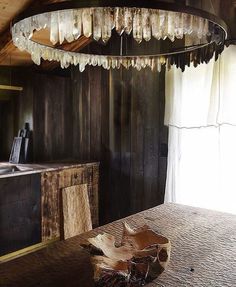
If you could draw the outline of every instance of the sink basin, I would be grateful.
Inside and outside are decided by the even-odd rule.
[[[5,166],[0,166],[0,175],[11,174],[11,173],[20,172],[29,171],[33,169],[30,168],[17,166],[15,165],[7,165]]]
[[[13,173],[19,171],[21,171],[16,167],[18,166],[1,166],[0,169],[0,175],[3,174]]]

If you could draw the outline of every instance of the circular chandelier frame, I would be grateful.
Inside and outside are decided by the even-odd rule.
[[[27,10],[18,16],[14,21],[12,27],[12,35],[14,44],[21,50],[25,50],[30,53],[33,61],[39,65],[42,59],[51,61],[53,60],[61,62],[61,68],[67,68],[70,64],[79,65],[81,73],[85,69],[86,65],[101,66],[106,69],[113,68],[119,68],[123,66],[126,68],[133,67],[139,70],[148,66],[153,70],[161,70],[162,65],[175,65],[183,70],[193,62],[195,66],[203,62],[208,63],[213,56],[217,59],[219,54],[223,51],[225,40],[227,37],[227,26],[223,20],[217,16],[206,11],[188,6],[184,6],[176,3],[170,3],[153,0],[146,1],[142,0],[136,0],[126,1],[122,0],[86,1],[69,1],[56,3],[44,6],[37,9],[33,9]],[[167,52],[150,55],[103,55],[87,54],[83,53],[66,51],[39,43],[31,39],[32,35],[35,30],[40,30],[45,28],[49,25],[42,23],[29,31],[30,28],[24,28],[24,24],[29,20],[33,22],[35,17],[52,13],[81,9],[104,9],[144,9],[148,11],[165,11],[171,13],[190,15],[194,17],[199,17],[210,24],[213,30],[213,35],[216,31],[217,37],[208,37],[209,41],[200,44],[187,46]],[[87,35],[89,38],[94,35]],[[111,30],[115,29],[112,26]]]

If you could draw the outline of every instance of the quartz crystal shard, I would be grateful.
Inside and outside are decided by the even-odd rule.
[[[74,10],[74,20],[73,35],[75,40],[76,40],[81,36],[82,30],[82,10],[80,9],[76,9],[78,10]]]
[[[31,57],[32,61],[37,65],[40,65],[41,61],[41,59],[40,52],[36,49],[32,52]]]
[[[142,31],[143,33],[142,28],[142,18],[141,9],[137,8],[138,9],[135,9],[133,20],[133,38],[139,43],[141,43],[142,39]]]
[[[157,71],[160,72],[161,72],[162,66],[159,58],[157,58]]]
[[[105,44],[110,38],[112,34],[112,30],[114,26],[114,19],[113,14],[111,8],[104,8],[103,15],[102,33],[102,39]]]
[[[169,39],[173,42],[175,38],[175,19],[176,13],[174,12],[168,12],[168,24],[167,35]]]
[[[204,19],[203,30],[203,36],[209,36],[209,23],[207,19]]]
[[[112,59],[111,65],[112,69],[118,68],[117,67],[117,59],[113,58]]]
[[[159,10],[152,10],[151,17],[152,36],[158,40],[160,40],[162,36],[162,34],[161,30],[160,25]]]
[[[80,72],[83,72],[84,71],[86,66],[82,63],[81,64],[80,62],[79,67]]]
[[[143,33],[143,37],[146,41],[150,41],[151,37],[151,28],[150,17],[150,13],[149,9],[143,9],[141,10],[142,18],[142,23]]]
[[[102,57],[101,61],[102,60],[101,64],[104,69],[109,69],[109,67],[108,58],[104,56],[105,57]]]
[[[193,16],[193,27],[192,36],[194,37],[198,37],[198,33],[199,23],[199,17],[195,16]]]
[[[101,8],[95,8],[93,11],[93,36],[94,40],[99,41],[102,36],[102,32],[103,20],[103,9]]]
[[[183,14],[183,31],[186,36],[186,34],[190,35],[193,31],[193,22],[194,18],[193,15],[188,14],[184,13]]]
[[[168,13],[166,11],[160,10],[159,13],[160,25],[161,37],[164,41],[167,37],[168,33]]]
[[[177,39],[183,39],[184,31],[184,27],[183,23],[184,19],[183,17],[183,13],[175,13],[175,35]]]
[[[37,30],[38,31],[42,29],[44,29],[48,27],[50,28],[51,20],[51,13],[44,13],[42,14],[37,15],[33,16],[32,15],[32,20],[33,30]]]
[[[132,30],[133,20],[133,16],[132,9],[130,8],[124,8],[124,25],[125,33],[129,35],[130,34]]]
[[[88,38],[92,35],[92,20],[91,9],[89,8],[85,8],[84,10],[83,8],[82,17],[83,34],[83,35]]]
[[[118,34],[121,35],[124,31],[124,12],[123,8],[115,8],[114,13],[115,27]]]
[[[197,29],[197,35],[200,40],[203,36],[204,22],[203,18],[199,17],[195,17],[197,18],[197,24],[196,24],[198,28]]]
[[[97,66],[98,62],[98,58],[97,60],[98,57],[96,55],[92,55],[91,58],[91,60],[90,61],[92,66]]]
[[[65,38],[67,42],[71,42],[74,41],[73,31],[74,27],[74,17],[73,10],[69,10],[64,12],[64,32]]]
[[[32,25],[31,18],[26,18],[28,19],[25,19],[23,24],[24,26],[22,27],[22,31],[24,35],[27,39],[30,39],[31,38],[33,34],[33,30]]]
[[[59,41],[61,45],[63,43],[65,39],[66,27],[65,14],[66,16],[65,11],[62,11],[58,12],[58,17],[59,21],[58,19],[59,33]]]

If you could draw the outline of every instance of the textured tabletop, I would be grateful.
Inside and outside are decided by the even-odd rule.
[[[85,238],[94,236],[98,233],[103,232],[114,234],[117,238],[121,238],[122,226],[121,222],[125,220],[132,226],[137,227],[147,223],[152,228],[170,239],[172,244],[171,259],[166,271],[153,283],[145,286],[176,287],[192,286],[197,287],[236,287],[236,216],[207,210],[172,204],[165,204],[104,226],[82,235],[73,238],[63,242],[58,242],[49,247],[14,260],[12,261],[0,264],[0,286],[3,287],[26,287],[30,286],[85,287],[93,286],[92,277],[92,269],[88,255],[78,247]]]

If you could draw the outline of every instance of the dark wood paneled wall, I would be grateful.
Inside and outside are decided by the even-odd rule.
[[[11,97],[11,99],[7,101],[0,101],[0,159],[3,160],[8,160],[10,155],[11,146],[14,135],[14,117],[13,117],[15,109],[14,108],[14,101]]]
[[[33,133],[34,147],[34,160],[38,162],[58,160],[68,159],[72,157],[72,140],[73,122],[72,99],[70,83],[70,79],[66,77],[56,76],[52,75],[38,74],[36,73],[33,78],[33,115],[34,129]]]
[[[40,187],[40,173],[35,175],[31,175],[0,179],[0,256],[37,243],[41,241],[41,230],[40,217],[41,213],[40,206],[41,208]]]
[[[23,128],[25,122],[29,123],[31,129],[33,129],[33,90],[32,92],[33,82],[32,71],[25,69],[21,69],[5,67],[0,67],[0,78],[1,84],[10,85],[22,86],[24,90],[19,92],[15,91],[1,90],[0,93],[0,160],[8,160],[9,157],[14,136],[16,136],[19,129]]]
[[[163,124],[164,112],[164,73],[151,72],[148,68],[138,73],[135,69],[128,71],[124,69],[111,71],[104,71],[99,68],[88,68],[84,73],[80,73],[77,68],[72,68],[72,76],[74,119],[73,146],[74,157],[81,159],[101,160],[101,166],[101,201],[100,211],[102,222],[111,221],[159,204],[163,203],[166,168],[166,157],[162,156],[160,147],[167,142],[167,131]]]
[[[16,119],[15,130],[20,127],[26,120],[31,122],[33,130],[34,152],[34,160],[38,162],[59,160],[97,160],[101,161],[100,200],[100,209],[101,223],[111,221],[159,204],[163,203],[166,171],[166,158],[162,153],[162,147],[167,141],[167,131],[163,124],[164,112],[164,73],[152,72],[147,68],[139,72],[133,69],[128,71],[124,69],[107,71],[98,67],[89,67],[82,73],[74,66],[71,70],[71,77],[36,73],[25,73],[25,79],[20,81],[24,84],[24,92],[16,97],[14,115]]]

